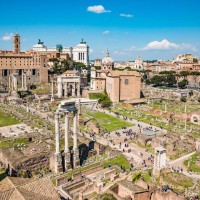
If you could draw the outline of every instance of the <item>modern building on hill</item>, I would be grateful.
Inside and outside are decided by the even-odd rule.
[[[25,53],[20,51],[20,36],[19,34],[15,34],[13,38],[13,44],[14,48],[13,51],[0,51],[0,83],[6,88],[10,87],[9,84],[10,83],[12,78],[15,77],[16,81],[16,84],[24,84],[22,83],[23,81],[26,85],[28,84],[37,83],[48,82],[48,78],[47,59],[47,55],[41,53],[35,52],[27,52]]]
[[[191,54],[179,54],[175,57],[177,58],[174,58],[173,62],[189,63],[193,63],[195,60],[198,61],[197,57],[196,57]]]
[[[64,57],[69,58],[74,61],[76,62],[80,62],[86,65],[87,67],[89,64],[89,47],[83,39],[82,40],[79,44],[74,47],[64,47],[60,44],[55,47],[51,48],[46,47],[43,42],[42,43],[40,39],[38,42],[38,43],[33,46],[33,51],[41,52],[47,54],[48,56],[49,57],[54,58],[58,57],[56,58]]]

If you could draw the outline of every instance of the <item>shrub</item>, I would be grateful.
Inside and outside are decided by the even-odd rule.
[[[183,102],[186,102],[187,100],[187,98],[186,97],[182,97],[179,99]]]

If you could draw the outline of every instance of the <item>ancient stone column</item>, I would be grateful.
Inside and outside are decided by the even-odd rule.
[[[58,97],[61,98],[62,98],[62,79],[58,79],[57,85],[58,89]]]
[[[79,155],[78,142],[77,133],[78,135],[77,130],[77,111],[75,111],[74,113],[74,117],[73,121],[74,121],[73,127],[74,125],[73,130],[73,149],[74,153],[73,157],[74,155],[73,161],[74,161],[73,165],[74,163],[74,168],[75,168],[80,165]]]
[[[11,79],[11,90],[15,89],[14,88],[14,79],[12,74]]]
[[[77,97],[80,97],[80,81],[77,85]]]
[[[24,74],[24,89],[27,90],[27,76],[28,75]]]
[[[24,73],[22,69],[22,79],[21,77],[22,83],[22,90],[24,90]]]
[[[82,100],[78,99],[78,115],[81,115],[81,101]]]
[[[60,150],[60,132],[59,123],[59,119],[60,117],[58,112],[56,112],[55,117],[55,137],[56,145],[55,160],[55,172],[58,173],[61,171],[62,171],[62,160]]]
[[[54,96],[54,83],[52,79],[52,89],[51,94],[52,92],[51,97],[51,102],[54,102],[55,101]]]
[[[70,160],[70,156],[69,143],[69,113],[67,110],[65,117],[65,146],[64,150],[65,156],[65,171],[71,168]]]
[[[76,96],[75,91],[75,84],[74,82],[72,89],[72,97],[75,97]]]
[[[18,91],[17,90],[17,78],[14,74],[13,77],[13,84],[14,90]]]
[[[10,74],[8,80],[9,78],[8,82],[8,86],[10,90],[11,84],[11,77]]]
[[[155,177],[159,177],[160,175],[160,171],[164,168],[166,167],[166,149],[165,149],[162,147],[159,147],[155,148],[155,155],[154,162],[153,173]]]
[[[64,86],[64,97],[67,97],[68,90],[67,85],[67,83],[65,83]]]

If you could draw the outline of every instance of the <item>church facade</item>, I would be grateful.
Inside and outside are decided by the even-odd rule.
[[[114,63],[108,51],[106,53],[106,57],[102,60],[101,65],[101,69],[99,70],[94,69],[96,68],[92,68],[91,73],[91,83],[90,90],[94,91],[95,92],[106,92],[112,102],[120,102],[133,101],[137,102],[140,98],[141,86],[141,78],[140,74],[136,71],[126,71],[128,70],[121,71],[117,70],[113,70]]]

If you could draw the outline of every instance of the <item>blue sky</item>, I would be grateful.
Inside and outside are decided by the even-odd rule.
[[[200,55],[200,0],[103,0],[16,0],[12,0],[6,1],[0,0],[0,5],[1,9],[0,16],[0,49],[12,49],[12,44],[11,35],[17,31],[21,36],[22,40],[21,45],[23,50],[31,49],[34,44],[40,39],[49,47],[53,47],[57,44],[61,44],[66,47],[78,44],[83,37],[86,40],[91,50],[90,59],[98,58],[104,58],[104,52],[108,49],[115,60],[133,60],[140,54],[144,60],[149,59],[159,59],[164,60],[171,59],[179,53],[191,53],[195,55]]]

